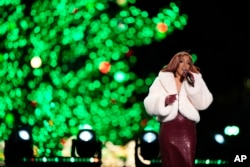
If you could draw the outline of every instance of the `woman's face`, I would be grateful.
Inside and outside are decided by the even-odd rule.
[[[179,63],[176,73],[176,76],[182,76],[183,71],[186,71],[184,70],[188,71],[190,70],[191,64],[192,63],[189,56],[187,54],[186,56],[182,56]]]

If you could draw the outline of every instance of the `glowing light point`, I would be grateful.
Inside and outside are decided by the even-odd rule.
[[[127,5],[127,0],[116,0],[116,2],[119,6],[123,6]]]
[[[167,24],[166,24],[162,22],[161,22],[157,24],[157,30],[162,33],[166,33],[168,29],[168,28]]]
[[[110,63],[108,62],[102,62],[101,64],[100,62],[99,68],[100,72],[104,74],[106,74],[110,71],[111,67]]]
[[[121,71],[119,71],[115,73],[114,77],[117,82],[121,82],[120,83],[125,81],[125,73]]]
[[[42,61],[40,57],[38,56],[36,56],[32,58],[30,63],[32,68],[37,68],[41,67],[42,63]]]

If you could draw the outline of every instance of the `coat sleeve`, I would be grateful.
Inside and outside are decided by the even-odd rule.
[[[203,79],[201,74],[192,74],[194,75],[195,83],[194,87],[191,86],[186,82],[185,81],[184,86],[185,88],[189,99],[195,108],[199,110],[204,110],[208,108],[212,102],[213,101],[213,97],[211,92],[209,90],[206,84]]]
[[[152,116],[167,116],[173,109],[174,104],[166,106],[165,105],[165,98],[166,98],[168,94],[163,88],[158,77],[156,77],[156,78],[150,87],[148,95],[145,97],[144,102],[144,106],[147,113]]]

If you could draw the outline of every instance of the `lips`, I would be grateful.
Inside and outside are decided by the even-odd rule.
[[[186,72],[188,70],[184,68],[181,70]]]

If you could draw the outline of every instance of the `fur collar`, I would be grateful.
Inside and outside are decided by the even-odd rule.
[[[177,90],[175,81],[174,74],[171,72],[164,72],[160,71],[158,75],[160,82],[165,91],[169,93],[170,94],[177,94]]]

